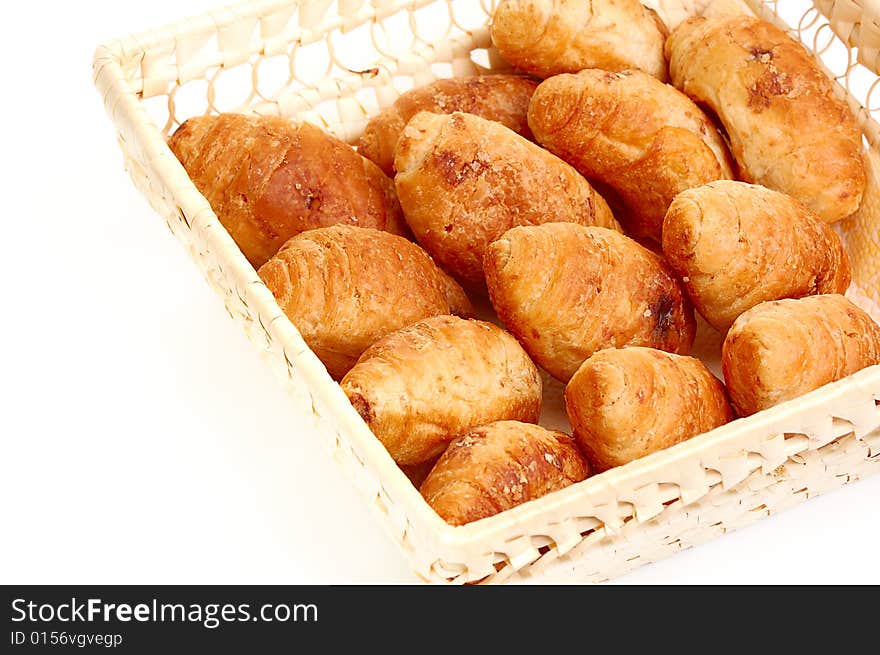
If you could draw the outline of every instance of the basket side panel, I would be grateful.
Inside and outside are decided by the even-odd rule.
[[[821,448],[790,457],[769,475],[758,469],[734,488],[725,490],[720,484],[698,502],[688,506],[680,500],[673,501],[662,515],[641,524],[627,523],[616,536],[587,540],[564,556],[549,550],[533,566],[511,575],[510,579],[528,581],[540,576],[543,582],[567,583],[573,580],[599,582],[627,573],[644,564],[659,560],[777,513],[818,495],[880,471],[880,431],[875,431],[861,440],[849,435],[835,440]]]

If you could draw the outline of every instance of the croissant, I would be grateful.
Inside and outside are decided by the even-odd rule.
[[[170,138],[169,146],[186,169],[195,185],[210,203],[221,222],[254,267],[259,267],[275,254],[288,239],[306,230],[338,224],[348,224],[385,230],[402,235],[409,234],[394,192],[393,184],[375,164],[362,157],[349,146],[309,123],[293,123],[281,118],[223,114],[192,118],[183,123]]]
[[[534,360],[560,381],[567,382],[584,361],[600,349],[631,345],[652,347],[678,353],[688,353],[695,335],[695,322],[691,307],[682,288],[661,258],[622,234],[603,228],[582,226],[570,223],[548,223],[543,225],[512,228],[488,247],[484,263],[491,302],[506,327],[517,337]]]
[[[672,269],[681,277],[696,308],[710,324],[722,331],[726,330],[741,313],[763,301],[830,293],[844,293],[852,280],[849,261],[838,235],[819,217],[794,198],[762,187],[741,182],[718,181],[680,193],[670,206],[663,224],[663,252]]]
[[[542,383],[537,369],[517,341],[502,329],[490,323],[447,316],[437,316],[420,321],[387,336],[370,347],[342,380],[341,387],[363,419],[399,464],[410,466],[434,459],[442,453],[449,441],[475,426],[497,420],[514,419],[533,422],[538,420],[541,406]]]
[[[409,91],[403,94],[389,107],[370,120],[357,144],[358,152],[374,162],[390,177],[394,174],[394,152],[399,137],[409,120],[422,111],[444,114],[460,111],[498,122],[527,138],[532,137],[527,122],[527,112],[529,100],[538,82],[522,75],[498,74],[445,79]]]
[[[419,113],[407,126],[397,146],[395,185],[406,220],[419,242],[442,267],[468,287],[484,289],[483,257],[487,245],[513,226],[562,221],[620,229],[605,201],[575,169],[557,157],[496,122],[459,112],[448,115]]]
[[[836,96],[833,84],[806,50],[796,41],[768,22],[746,16],[722,16],[713,18],[696,17],[682,23],[665,43],[674,85],[716,113],[728,135],[732,152],[738,164],[740,178],[795,196],[829,223],[853,214],[860,205],[866,182],[866,173],[861,155],[862,139],[858,123],[846,103]]]
[[[438,268],[423,250],[405,238],[373,229],[344,225],[309,230],[291,239],[258,272],[282,309],[333,377],[338,379],[348,371],[367,348],[382,337],[426,317],[454,313],[468,316],[474,313],[466,294],[451,278]]]
[[[872,365],[880,363],[880,328],[869,315],[841,295],[831,294],[761,303],[744,313],[736,320],[725,338],[722,351],[722,364],[725,381],[734,407],[740,415],[746,416],[799,396]]]
[[[585,361],[565,388],[565,405],[576,440],[597,473],[621,465],[676,444],[730,421],[733,415],[723,386],[698,359],[641,347],[601,350]]]
[[[591,68],[574,75],[559,75],[543,82],[534,93],[529,108],[529,124],[537,141],[552,152],[571,164],[588,179],[607,185],[617,193],[627,211],[616,216],[633,237],[660,241],[663,218],[674,197],[683,190],[715,180],[732,178],[727,150],[716,129],[699,108],[682,93],[645,73],[634,70],[616,73]]]
[[[493,515],[585,479],[590,475],[589,466],[568,435],[538,426],[514,421],[499,421],[476,428],[452,442],[422,484],[420,490],[427,502],[444,520],[453,525],[460,525]]]
[[[520,70],[545,78],[561,73],[575,72],[588,68],[599,68],[611,71],[638,68],[664,81],[667,75],[663,46],[668,31],[656,13],[636,0],[514,0],[501,0],[493,15],[491,34],[493,42],[503,57]]]

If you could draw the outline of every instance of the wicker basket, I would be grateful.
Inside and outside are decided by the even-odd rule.
[[[386,525],[420,577],[437,582],[494,582],[512,578],[598,582],[754,521],[833,488],[880,470],[880,365],[809,394],[488,519],[458,528],[447,525],[433,512],[369,430],[283,313],[166,145],[166,136],[183,120],[197,114],[248,110],[309,120],[350,141],[358,136],[370,115],[392,102],[401,92],[439,77],[505,68],[491,47],[487,26],[494,0],[256,0],[99,47],[94,62],[95,82],[112,117],[131,177],[190,253],[288,389],[294,401],[324,435],[332,453]],[[861,212],[839,225],[854,267],[853,297],[876,316],[876,301],[880,301],[878,124],[871,118],[872,94],[880,81],[880,31],[876,0],[748,0],[751,10],[789,30],[825,60],[858,115],[865,136],[870,185]],[[652,3],[672,27],[688,14],[706,10],[706,1],[662,0]],[[728,9],[739,0],[724,0],[709,7]]]

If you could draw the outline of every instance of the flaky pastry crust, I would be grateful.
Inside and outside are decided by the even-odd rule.
[[[340,384],[354,407],[397,462],[403,465],[414,465],[438,457],[451,440],[475,426],[501,419],[537,421],[540,412],[542,385],[537,369],[517,341],[502,329],[490,323],[447,316],[438,316],[420,321],[383,338],[368,349]]]
[[[197,188],[209,202],[220,220],[250,262],[258,268],[277,252],[288,239],[306,230],[338,224],[348,224],[379,229],[398,234],[409,235],[395,194],[392,181],[375,165],[346,144],[309,123],[294,123],[282,118],[222,114],[189,119],[170,137],[169,146],[184,166]]]
[[[585,479],[590,475],[589,466],[568,435],[538,426],[514,421],[500,421],[476,428],[452,442],[421,486],[421,493],[434,510],[451,525],[461,525],[493,515]]]
[[[288,241],[277,254],[259,269],[259,275],[274,295],[279,305],[334,378],[340,378],[351,368],[362,353],[381,337],[426,317],[454,313],[470,316],[474,311],[463,290],[435,264],[423,250],[403,237],[372,229],[339,225],[305,232]]]

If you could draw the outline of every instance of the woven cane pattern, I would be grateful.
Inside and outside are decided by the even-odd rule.
[[[283,313],[165,144],[165,138],[188,117],[225,111],[251,111],[308,120],[349,141],[358,137],[370,115],[393,102],[405,90],[437,79],[507,68],[491,47],[487,26],[494,0],[255,0],[100,47],[94,60],[95,83],[116,126],[127,169],[133,180],[184,246],[285,386],[305,418],[314,423],[329,449],[421,576],[433,582],[496,582],[521,579],[604,580],[729,531],[880,469],[880,367],[874,367],[788,403],[475,524],[454,528],[445,524],[430,509],[367,428]],[[870,186],[861,212],[840,226],[853,261],[858,297],[880,302],[880,275],[877,218],[880,207],[880,163],[876,150],[880,131],[871,114],[880,109],[880,35],[873,3],[849,0],[747,0],[750,10],[788,29],[810,49],[844,63],[829,72],[859,115],[869,151]],[[744,11],[744,0],[659,0],[651,3],[671,26],[701,11]]]

